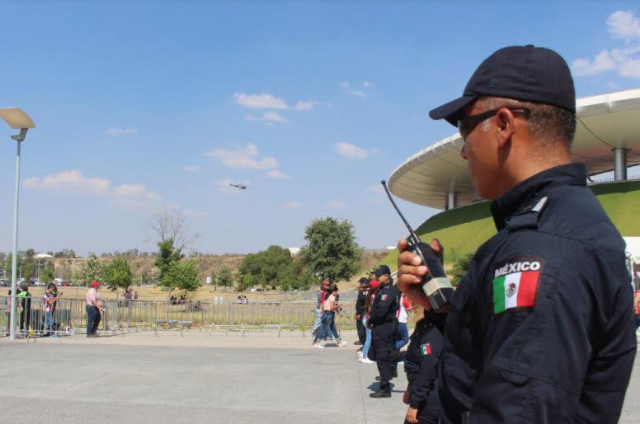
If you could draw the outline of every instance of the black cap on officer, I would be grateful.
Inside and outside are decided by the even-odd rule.
[[[374,275],[377,277],[379,277],[383,275],[391,275],[391,272],[389,267],[385,265],[381,265],[374,271]]]
[[[364,277],[363,277],[359,280],[359,284],[362,285],[367,285],[371,282],[370,281],[368,278]]]
[[[573,81],[569,67],[564,59],[557,53],[550,49],[528,45],[502,48],[484,60],[474,73],[465,88],[463,96],[430,111],[429,116],[435,120],[443,119],[455,126],[464,108],[475,100],[482,96],[495,97],[502,97],[511,99],[545,104],[560,107],[576,114],[575,91]]]

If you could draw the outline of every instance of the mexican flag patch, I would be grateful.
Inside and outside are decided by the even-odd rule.
[[[428,355],[432,354],[432,349],[429,343],[428,343],[421,345],[420,348],[421,355]]]
[[[509,309],[514,308],[533,307],[535,302],[535,297],[543,265],[542,259],[536,258],[525,257],[510,260],[505,262],[496,268],[493,281],[493,290],[494,314],[499,314]]]
[[[387,300],[387,296],[386,294],[381,296],[382,301],[386,301]]]

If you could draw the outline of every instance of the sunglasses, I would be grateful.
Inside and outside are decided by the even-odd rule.
[[[485,120],[494,116],[503,108],[499,108],[474,115],[469,115],[457,120],[457,124],[458,130],[462,138],[465,139],[469,133],[473,131],[477,125]],[[520,113],[524,115],[525,119],[529,118],[531,111],[527,108],[523,108],[513,109],[507,108],[513,113]]]

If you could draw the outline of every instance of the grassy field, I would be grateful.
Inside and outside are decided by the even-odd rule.
[[[448,267],[458,255],[475,251],[478,247],[496,233],[495,227],[489,209],[489,201],[462,207],[446,212],[439,213],[425,221],[417,230],[418,235],[426,241],[436,238],[440,239],[445,246],[445,263]],[[596,194],[598,199],[613,222],[623,236],[634,237],[640,236],[640,225],[638,219],[640,215],[640,181],[632,181],[623,183],[608,183],[591,186],[592,191]],[[397,266],[397,249],[387,255],[381,262],[394,270]]]

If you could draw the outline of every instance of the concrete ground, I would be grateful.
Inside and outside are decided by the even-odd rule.
[[[370,391],[375,388],[376,366],[358,364],[353,344],[343,348],[311,349],[309,337],[303,338],[300,333],[283,334],[279,339],[276,334],[250,334],[243,338],[238,334],[188,332],[182,337],[179,332],[165,332],[156,337],[153,333],[91,339],[77,336],[73,339],[41,339],[36,343],[0,341],[0,422],[70,424],[91,422],[96,424],[111,423],[124,424],[145,422],[164,423],[185,423],[206,422],[231,424],[238,423],[345,423],[384,424],[401,423],[406,409],[401,400],[406,383],[401,366],[391,399],[374,400],[369,398]],[[628,424],[640,422],[640,379],[640,359],[636,364],[621,423]],[[344,337],[353,341],[354,334]]]

